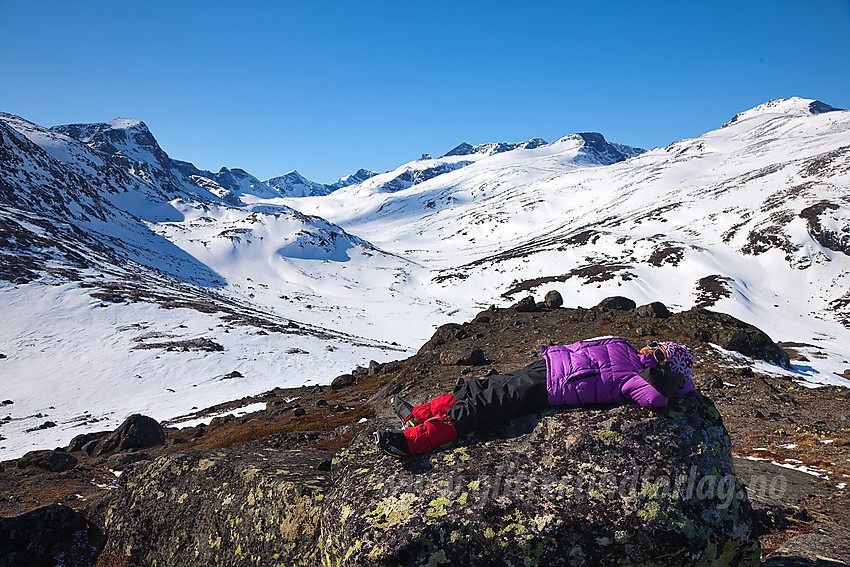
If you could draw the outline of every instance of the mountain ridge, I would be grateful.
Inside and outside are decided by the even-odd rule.
[[[291,385],[326,382],[336,372],[417,348],[436,326],[549,285],[557,288],[572,306],[591,303],[622,292],[642,303],[661,299],[677,310],[697,304],[717,308],[763,328],[778,339],[805,344],[824,355],[792,375],[804,383],[842,383],[847,357],[841,353],[850,320],[847,246],[850,241],[850,120],[848,111],[811,112],[814,101],[799,99],[787,113],[778,105],[694,138],[644,152],[608,142],[600,134],[580,133],[531,148],[415,160],[385,174],[357,173],[350,184],[321,197],[284,198],[274,191],[259,193],[256,178],[237,168],[208,172],[157,153],[140,122],[120,121],[124,134],[80,127],[77,135],[111,144],[102,152],[62,133],[0,114],[0,291],[9,323],[0,333],[3,370],[30,377],[30,386],[13,385],[14,421],[5,425],[0,453],[15,454],[33,443],[52,445],[114,412],[146,411],[161,420],[188,412],[191,407],[267,390],[271,380]],[[214,354],[137,348],[150,332],[184,345],[203,338],[224,347]],[[82,401],[58,403],[51,376],[86,376]],[[53,417],[58,427],[33,432],[39,414]],[[129,393],[106,402],[106,384],[118,384]],[[140,154],[124,146],[136,134],[144,138]],[[223,380],[223,366],[241,373],[240,381]],[[99,351],[80,356],[86,344],[105,344]]]

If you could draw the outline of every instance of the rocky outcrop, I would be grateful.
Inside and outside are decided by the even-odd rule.
[[[766,567],[838,567],[850,564],[850,530],[837,525],[822,525],[811,531],[795,536],[783,544],[779,549],[775,550],[763,564]]]
[[[665,324],[674,330],[693,337],[701,341],[715,344],[725,349],[739,352],[749,357],[761,359],[779,364],[790,369],[790,362],[788,354],[774,343],[767,334],[755,327],[739,320],[727,314],[710,311],[700,308],[695,308],[688,311],[676,314],[666,319]]]
[[[75,468],[78,463],[78,459],[62,450],[40,450],[27,453],[17,461],[17,468],[25,468],[33,466],[52,472],[62,472]]]
[[[103,555],[135,565],[318,565],[316,542],[319,536],[319,515],[328,474],[320,469],[333,453],[321,450],[287,450],[252,448],[233,448],[226,451],[194,451],[163,456],[149,464],[137,464],[122,475],[123,488],[101,503],[96,513],[110,536]]]
[[[138,448],[144,448],[164,444],[166,440],[166,435],[162,426],[155,420],[149,417],[138,414],[133,414],[126,419],[119,428],[112,432],[104,432],[85,434],[75,437],[68,446],[69,451],[84,450],[88,455],[97,456],[114,451],[119,451]]]
[[[67,567],[81,567],[93,565],[104,543],[105,536],[97,527],[87,520],[83,514],[63,505],[51,505],[13,518],[0,518],[0,564],[4,567],[54,567],[60,565]]]
[[[519,419],[493,434],[473,436],[437,452],[407,462],[404,466],[378,452],[365,436],[340,453],[334,460],[334,479],[323,504],[321,546],[326,564],[347,565],[610,565],[759,565],[759,546],[751,528],[750,505],[733,471],[729,439],[714,405],[702,395],[693,392],[663,412],[653,413],[636,405],[548,412]]]

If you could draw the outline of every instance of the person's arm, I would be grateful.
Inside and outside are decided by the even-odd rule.
[[[629,398],[647,408],[665,407],[668,403],[685,384],[685,377],[673,372],[659,369],[653,366],[645,369],[628,380],[623,388],[623,393]]]

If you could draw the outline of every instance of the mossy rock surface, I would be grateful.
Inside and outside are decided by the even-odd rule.
[[[178,566],[201,565],[317,565],[316,544],[319,532],[319,513],[328,475],[317,467],[333,453],[321,450],[284,450],[253,448],[232,448],[218,451],[194,451],[163,456],[148,464],[136,465],[122,476],[122,487],[99,506],[99,514],[108,534],[106,549],[109,555],[120,557],[131,565],[161,565]]]
[[[324,565],[759,565],[760,548],[752,527],[750,504],[734,473],[728,436],[713,402],[695,391],[659,413],[635,405],[595,408],[551,410],[514,421],[490,435],[471,436],[425,456],[401,463],[381,454],[365,435],[335,457],[334,480],[323,501],[321,545]]]

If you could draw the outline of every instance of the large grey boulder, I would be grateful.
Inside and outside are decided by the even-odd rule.
[[[321,546],[325,564],[342,565],[733,565],[759,565],[760,548],[752,526],[750,503],[735,475],[728,436],[713,402],[695,391],[663,411],[652,412],[634,404],[594,409],[551,410],[514,421],[496,433],[472,436],[429,454],[401,463],[379,453],[365,435],[335,457],[334,480],[323,501]]]
[[[332,452],[321,450],[288,450],[234,447],[226,450],[189,452],[164,456],[148,464],[138,463],[121,476],[122,486],[99,504],[94,514],[103,522],[108,538],[102,557],[123,565],[317,565],[316,547],[319,531],[319,512],[328,473],[320,470],[322,463],[330,459]]]

